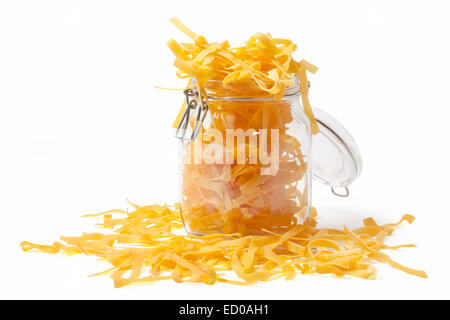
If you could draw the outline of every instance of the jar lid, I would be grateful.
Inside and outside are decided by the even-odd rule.
[[[312,141],[312,155],[311,159],[312,171],[312,175],[314,179],[326,185],[330,186],[333,193],[338,196],[345,197],[349,195],[348,185],[354,181],[360,174],[362,167],[362,160],[356,142],[344,126],[336,119],[322,110],[314,108],[314,114],[320,130],[319,134],[313,135]],[[338,188],[343,188],[343,191],[338,191]]]

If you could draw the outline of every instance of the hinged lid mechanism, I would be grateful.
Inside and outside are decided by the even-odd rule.
[[[200,131],[209,108],[207,101],[196,89],[185,89],[184,93],[186,100],[186,108],[184,113],[177,127],[176,133],[176,137],[186,143],[192,142],[197,136]],[[189,125],[191,117],[194,117],[194,127],[191,129]],[[187,131],[192,130],[192,133]]]
[[[320,132],[312,137],[312,154],[311,161],[313,178],[331,187],[333,193],[338,196],[345,197],[349,195],[348,185],[354,181],[360,173],[362,168],[362,160],[356,142],[350,134],[341,123],[330,115],[320,109],[314,108],[314,114],[319,126]],[[337,188],[345,188],[343,193],[337,192]]]

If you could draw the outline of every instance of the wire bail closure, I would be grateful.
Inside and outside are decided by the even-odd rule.
[[[198,90],[193,88],[183,90],[186,98],[186,108],[184,113],[177,127],[176,135],[175,136],[179,139],[188,143],[192,142],[197,136],[201,129],[204,120],[209,108],[207,101],[203,95],[199,94]],[[189,135],[188,131],[189,124],[192,117],[194,117],[195,121],[192,129],[192,133]]]
[[[333,194],[339,197],[343,197],[344,198],[349,196],[349,190],[347,186],[345,186],[344,189],[345,193],[343,193],[337,192],[335,188],[333,187],[331,187],[331,190]]]

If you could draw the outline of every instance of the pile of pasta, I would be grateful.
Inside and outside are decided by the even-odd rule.
[[[198,36],[175,18],[171,21],[184,33],[192,39],[193,43],[179,43],[172,39],[167,43],[176,57],[177,76],[190,78],[188,86],[196,85],[199,92],[208,100],[210,123],[202,132],[201,141],[204,149],[219,142],[210,139],[210,131],[220,132],[222,137],[226,136],[228,130],[247,132],[253,130],[259,141],[259,145],[253,146],[247,141],[237,141],[241,146],[233,146],[234,159],[230,162],[211,163],[204,161],[192,163],[194,145],[187,145],[183,155],[181,205],[184,220],[189,231],[198,234],[225,233],[260,234],[262,229],[283,233],[308,215],[309,189],[307,173],[308,161],[301,143],[295,135],[293,109],[301,107],[296,98],[282,99],[287,89],[300,91],[305,113],[308,117],[313,134],[319,131],[308,98],[308,83],[306,72],[316,72],[317,68],[305,60],[297,61],[291,56],[297,47],[291,40],[274,38],[269,34],[258,33],[251,37],[244,46],[231,48],[228,42],[210,43],[202,36]],[[262,174],[262,161],[239,163],[238,158],[239,149],[248,151],[256,147],[256,154],[266,153],[271,157],[273,152],[278,152],[279,170],[271,175]],[[269,134],[276,129],[279,136],[279,148],[275,151],[271,150],[271,137],[262,135],[263,130]],[[185,109],[184,103],[175,122],[179,121]],[[225,141],[220,141],[222,150],[229,148]]]
[[[244,93],[250,97],[254,95],[259,96],[267,94],[281,100],[287,87],[294,85],[293,79],[298,77],[300,84],[301,97],[304,110],[310,121],[313,135],[319,131],[308,97],[308,91],[309,85],[306,72],[316,73],[317,67],[305,60],[296,61],[292,56],[298,46],[290,40],[286,39],[273,38],[269,33],[257,33],[249,38],[245,46],[231,48],[228,41],[209,43],[204,36],[198,35],[188,28],[178,18],[172,18],[172,22],[179,30],[192,39],[194,43],[178,43],[175,39],[170,39],[167,44],[175,56],[174,66],[178,68],[177,75],[182,78],[190,78],[190,86],[194,78],[200,92],[207,98],[207,94],[204,90],[205,83],[211,80],[221,81],[225,86],[231,83],[243,83]],[[185,105],[182,106],[174,123],[175,128],[183,114]],[[249,91],[248,82],[256,84],[258,89]]]
[[[362,227],[352,231],[344,226],[342,230],[318,228],[314,218],[309,218],[282,234],[270,233],[266,235],[246,236],[239,234],[214,234],[203,236],[181,233],[183,226],[177,206],[159,205],[142,206],[131,204],[134,209],[130,212],[118,209],[86,216],[102,218],[102,222],[97,225],[106,232],[98,233],[84,233],[80,236],[70,237],[61,237],[61,242],[55,242],[51,245],[39,245],[25,241],[20,244],[24,251],[37,251],[53,254],[61,253],[69,255],[80,254],[94,256],[111,264],[112,268],[93,275],[110,275],[114,282],[115,287],[171,279],[177,282],[190,282],[210,284],[222,282],[238,285],[248,285],[261,281],[266,281],[278,278],[292,279],[298,274],[333,274],[339,277],[350,276],[368,279],[375,279],[377,272],[372,262],[377,261],[388,264],[407,273],[426,278],[426,272],[407,268],[394,261],[381,250],[414,247],[412,244],[391,246],[384,243],[385,238],[404,222],[413,223],[414,217],[405,214],[397,223],[379,225],[371,218],[365,219]],[[312,216],[316,216],[315,209]]]

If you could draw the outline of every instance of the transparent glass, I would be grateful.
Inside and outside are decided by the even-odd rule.
[[[186,230],[191,233],[201,235],[216,233],[240,233],[244,235],[266,234],[272,232],[280,233],[302,222],[310,214],[311,204],[311,176],[310,161],[312,133],[309,121],[304,113],[299,98],[298,80],[294,79],[296,85],[287,88],[282,99],[273,98],[250,82],[224,86],[221,81],[210,81],[206,83],[205,90],[208,97],[209,110],[199,134],[192,142],[180,141],[179,153],[180,161],[180,210]]]

